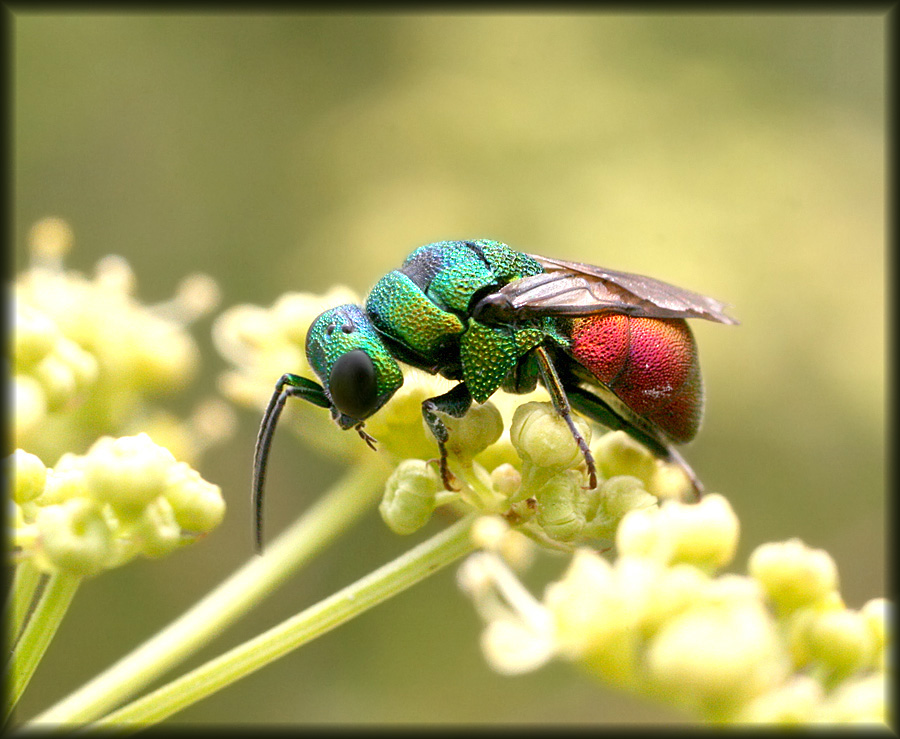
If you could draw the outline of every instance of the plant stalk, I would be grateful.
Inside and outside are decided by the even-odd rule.
[[[116,711],[91,726],[138,729],[156,723],[253,672],[402,591],[475,549],[470,537],[470,529],[477,515],[472,514],[354,583],[257,637],[216,658],[159,689]]]
[[[359,518],[380,497],[389,469],[379,457],[371,455],[346,474],[299,519],[267,548],[263,556],[256,556],[179,618],[104,672],[35,718],[29,725],[84,723],[91,721],[125,700],[219,635],[231,624],[268,596],[338,535]]]

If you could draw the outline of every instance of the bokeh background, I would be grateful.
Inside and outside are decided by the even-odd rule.
[[[341,282],[363,292],[420,244],[449,238],[492,237],[527,251],[647,274],[726,300],[742,324],[732,328],[695,321],[707,387],[707,416],[699,438],[684,453],[710,489],[725,493],[742,521],[742,544],[733,570],[743,573],[748,553],[761,542],[797,537],[834,555],[848,606],[885,594],[885,15],[598,14],[262,15],[19,14],[12,19],[15,268],[25,265],[28,228],[43,215],[63,216],[74,229],[76,245],[66,264],[88,272],[105,253],[124,254],[137,273],[139,297],[150,303],[169,297],[182,277],[198,270],[212,275],[223,289],[222,309],[241,302],[269,305],[286,290],[317,291]],[[183,722],[307,723],[406,722],[674,722],[680,714],[612,691],[563,663],[515,679],[492,674],[478,651],[479,622],[449,570],[176,717]],[[21,705],[23,719],[71,691],[183,611],[251,555],[248,483],[258,415],[241,409],[239,434],[203,459],[202,475],[220,485],[230,505],[226,523],[205,542],[159,562],[137,562],[85,584]],[[251,616],[201,653],[193,665],[281,620],[408,548],[373,514]],[[285,436],[273,459],[268,496],[270,536],[295,517],[342,471]],[[211,391],[225,366],[208,340],[211,317],[194,327],[205,359],[194,393],[171,401],[184,410]],[[273,380],[290,367],[272,367]]]

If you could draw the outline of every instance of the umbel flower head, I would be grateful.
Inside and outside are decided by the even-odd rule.
[[[191,422],[183,423],[149,405],[148,400],[181,389],[194,377],[199,357],[198,350],[186,327],[217,305],[218,289],[211,279],[200,274],[185,278],[172,301],[147,307],[134,297],[135,277],[124,258],[109,255],[99,262],[92,278],[64,269],[63,259],[74,241],[68,225],[59,219],[49,217],[37,223],[31,231],[31,266],[17,276],[13,293],[14,340],[13,395],[13,444],[55,460],[64,450],[83,449],[100,434],[142,430],[154,432],[183,457],[195,458],[206,446],[227,436],[231,427],[225,406],[206,403]],[[206,423],[203,418],[209,411],[218,418],[215,423]]]
[[[527,592],[500,554],[503,538],[517,532],[501,529],[490,542],[477,541],[486,550],[471,556],[460,572],[460,582],[487,623],[482,644],[488,662],[501,673],[517,673],[534,669],[555,657],[578,663],[594,675],[614,685],[679,706],[693,715],[715,721],[763,723],[886,722],[886,656],[890,647],[888,605],[883,599],[871,600],[859,612],[844,607],[837,590],[836,570],[830,557],[795,540],[758,547],[751,556],[748,576],[715,573],[730,563],[737,542],[738,522],[726,499],[712,493],[693,506],[674,501],[629,511],[621,520],[616,536],[618,557],[611,561],[586,546],[576,550],[564,575],[548,585],[541,600]]]
[[[29,559],[46,572],[61,571],[86,577],[124,563],[136,556],[161,557],[211,531],[223,520],[225,505],[219,487],[204,480],[184,462],[178,462],[166,448],[156,445],[145,433],[130,437],[101,437],[85,455],[65,454],[51,470],[36,456],[18,449],[6,462],[11,469],[14,513],[13,542],[18,560]]]

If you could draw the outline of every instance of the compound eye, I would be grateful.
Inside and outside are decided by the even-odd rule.
[[[335,363],[329,376],[329,389],[332,401],[340,412],[354,419],[365,419],[377,409],[377,389],[374,363],[367,353],[361,349],[355,349],[342,355]]]

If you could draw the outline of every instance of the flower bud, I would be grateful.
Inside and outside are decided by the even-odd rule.
[[[576,475],[563,472],[555,475],[538,490],[535,496],[538,502],[538,507],[536,520],[550,538],[559,541],[571,541],[577,537],[584,527],[585,518],[580,505],[583,492],[580,482]]]
[[[216,282],[211,276],[201,273],[194,273],[187,276],[179,283],[174,301],[180,312],[180,318],[182,322],[193,321],[208,314],[218,306],[221,300],[221,290]]]
[[[555,620],[559,649],[562,654],[571,659],[580,659],[590,652],[601,652],[609,648],[622,633],[626,625],[625,616],[616,599],[612,567],[605,559],[590,549],[577,549],[569,566],[561,579],[547,586],[544,602]]]
[[[27,439],[29,434],[34,433],[46,416],[47,410],[47,400],[42,386],[39,381],[30,375],[14,375],[12,386],[12,406],[14,410],[14,443],[20,443],[22,439]]]
[[[593,446],[592,450],[599,470],[605,479],[618,475],[629,475],[639,478],[647,489],[656,473],[657,465],[656,460],[652,453],[645,447],[623,431],[613,431],[602,435]]]
[[[495,580],[491,568],[484,566],[485,556],[483,552],[475,552],[466,558],[457,570],[456,575],[457,586],[475,602],[476,607],[495,589]]]
[[[784,618],[786,626],[786,635],[789,651],[794,667],[798,669],[806,667],[812,659],[808,634],[818,612],[817,607],[802,607],[793,611]]]
[[[8,517],[7,526],[13,531],[13,536],[12,547],[22,546],[18,540],[24,530],[29,524],[26,514],[22,506],[13,500],[7,502],[7,508],[6,512]],[[27,503],[25,507],[35,510],[35,506],[28,506]]]
[[[657,561],[646,558],[626,556],[619,556],[613,564],[614,586],[620,605],[629,615],[629,620],[636,626],[644,626],[650,601],[650,594],[664,576],[666,566]]]
[[[15,306],[14,353],[16,368],[22,371],[27,371],[39,362],[52,351],[61,335],[55,322],[45,314],[22,301],[17,300]]]
[[[171,505],[177,525],[184,531],[197,534],[209,532],[220,524],[225,515],[225,503],[218,486],[204,480],[197,471],[184,462],[180,462],[170,467],[163,494],[165,500]]]
[[[71,250],[74,239],[72,229],[66,221],[57,217],[45,217],[35,223],[29,231],[29,241],[32,255],[38,262],[54,264],[61,262],[62,258]]]
[[[657,498],[646,491],[642,482],[636,477],[624,475],[617,475],[606,480],[594,491],[589,491],[590,507],[585,515],[590,519],[597,517],[597,523],[602,523],[604,527],[604,535],[610,537],[614,536],[615,530],[625,514],[634,509],[655,508],[657,504]]]
[[[441,417],[449,432],[449,438],[446,444],[447,452],[463,460],[470,460],[479,453],[498,440],[503,431],[503,422],[500,413],[492,403],[488,402],[480,405],[473,405],[462,418],[455,418],[446,414]]]
[[[130,378],[134,387],[163,390],[170,392],[182,387],[194,376],[199,359],[199,352],[192,338],[176,324],[153,317],[145,316],[141,328],[141,337],[133,337],[128,347],[129,352],[133,357],[133,376]]]
[[[741,602],[722,606],[701,606],[687,610],[664,624],[650,642],[646,657],[649,673],[660,688],[676,696],[691,709],[727,712],[777,685],[786,677],[788,663],[781,651],[775,622],[759,603]]]
[[[44,489],[37,501],[40,505],[49,505],[58,504],[68,500],[79,498],[87,499],[89,495],[88,486],[83,468],[73,464],[62,464],[58,463],[56,467],[49,470]],[[75,455],[68,454],[67,457],[75,457]]]
[[[21,449],[17,449],[9,460],[12,464],[14,477],[13,492],[13,499],[20,504],[26,503],[38,497],[43,493],[47,477],[47,469],[38,457]]]
[[[412,534],[428,522],[436,506],[436,494],[444,488],[439,476],[432,466],[421,460],[409,459],[401,462],[386,482],[384,496],[378,508],[384,521],[396,534]]]
[[[131,533],[140,541],[142,554],[150,558],[159,558],[167,555],[180,546],[181,542],[181,530],[171,503],[165,497],[158,497],[149,503],[143,510]]]
[[[885,670],[886,651],[889,645],[890,637],[889,628],[891,612],[893,608],[890,602],[883,598],[877,598],[869,601],[862,607],[861,612],[865,620],[873,639],[873,648],[875,652],[874,667],[881,670]]]
[[[761,583],[768,596],[780,613],[789,613],[800,607],[815,603],[837,589],[838,579],[836,564],[828,553],[820,549],[811,549],[798,539],[792,539],[785,542],[762,544],[751,553],[748,564],[748,573]]]
[[[473,525],[471,533],[472,542],[480,549],[497,554],[503,561],[514,569],[523,570],[530,564],[534,557],[535,551],[535,545],[533,541],[522,533],[511,528],[506,519],[498,515],[484,515],[477,519]]]
[[[876,673],[855,679],[846,681],[835,688],[819,717],[819,721],[835,724],[853,723],[858,724],[880,724],[887,725],[890,721],[889,716],[888,701],[889,687],[887,683],[887,676],[883,673]]]
[[[578,466],[583,461],[583,456],[565,420],[556,412],[551,403],[529,402],[516,409],[510,429],[511,442],[522,459],[542,468],[552,471],[561,471]],[[587,443],[590,439],[590,427],[579,417],[574,417],[575,423]]]
[[[488,623],[482,635],[481,646],[487,660],[495,671],[507,675],[516,675],[531,671],[545,664],[554,655],[554,644],[551,633],[530,628],[523,622],[510,618],[498,618]]]
[[[656,566],[657,576],[643,594],[645,598],[641,618],[641,626],[645,634],[653,634],[669,620],[706,599],[706,595],[712,584],[710,577],[695,567],[687,564],[664,565],[653,560],[624,557],[619,561],[632,560],[640,562],[647,566]]]
[[[239,365],[246,363],[253,364],[259,359],[254,354],[260,352],[263,347],[275,341],[278,335],[278,331],[272,320],[272,314],[261,307],[245,304],[228,307],[213,322],[212,333],[213,343],[220,354],[231,363]],[[305,341],[301,338],[298,343],[301,347]],[[312,313],[309,319],[310,323],[316,314]],[[305,367],[297,367],[302,371]]]
[[[308,330],[314,319],[325,309],[331,306],[345,304],[360,304],[360,295],[343,286],[332,286],[324,295],[302,292],[293,292],[284,294],[275,301],[266,320],[280,329],[285,339],[302,347],[305,343]]]
[[[120,517],[129,518],[139,514],[142,508],[164,491],[170,469],[175,459],[168,450],[155,444],[145,433],[134,436],[115,439],[104,437],[92,446],[85,458],[85,474],[91,493],[96,500],[109,503]]]
[[[503,463],[495,467],[491,472],[491,478],[493,489],[502,496],[503,499],[507,499],[513,496],[521,485],[522,479],[521,473],[509,463]]]
[[[659,499],[692,500],[696,497],[694,486],[689,476],[682,466],[678,464],[664,462],[656,459],[656,467],[648,482],[647,490]]]
[[[813,658],[827,665],[830,674],[840,679],[865,666],[871,662],[874,651],[874,638],[862,613],[845,609],[818,613],[807,629],[806,636],[810,653]]]
[[[823,699],[824,692],[820,683],[813,678],[805,675],[797,675],[778,687],[762,694],[743,707],[736,719],[741,723],[770,724],[808,724],[812,722]]]
[[[690,563],[707,570],[715,570],[725,566],[731,562],[737,547],[739,535],[739,522],[727,499],[718,494],[708,494],[698,503],[690,505],[678,505],[677,528],[674,533],[677,538],[674,560]]]
[[[112,549],[112,535],[102,514],[94,502],[81,498],[74,498],[57,505],[46,506],[38,510],[37,523],[40,534],[40,561],[45,568],[56,569],[83,576],[91,576],[102,570],[109,560]]]
[[[511,529],[502,537],[497,553],[512,569],[520,571],[527,569],[535,559],[537,546],[533,540],[519,531]]]
[[[76,391],[82,391],[93,383],[97,378],[99,367],[97,360],[94,355],[84,350],[76,342],[63,338],[56,344],[55,355],[67,366],[72,375],[75,385]]]
[[[404,383],[391,399],[390,403],[367,421],[366,428],[378,441],[379,448],[396,460],[409,459],[428,459],[436,454],[435,439],[425,423],[422,413],[422,402],[446,391],[445,381],[418,370],[411,370],[406,373]],[[353,447],[357,456],[364,452],[359,449],[358,440],[354,440]],[[329,427],[335,426],[330,419],[326,419]],[[452,441],[454,434],[452,430],[450,436]],[[348,435],[338,431],[343,437]]]
[[[472,527],[470,536],[473,543],[480,549],[484,549],[490,551],[496,551],[500,548],[503,537],[510,531],[510,527],[506,520],[497,515],[486,515],[479,518],[475,521]]]
[[[60,359],[54,352],[43,358],[34,369],[34,375],[44,388],[48,411],[53,412],[61,409],[74,397],[77,385],[75,375],[71,367]]]
[[[622,520],[617,532],[617,545],[621,553],[653,557],[665,562],[686,562],[708,570],[713,570],[728,564],[733,556],[737,545],[738,531],[738,520],[726,499],[716,494],[710,494],[697,504],[683,504],[676,501],[665,501],[660,507],[631,510]]]
[[[761,604],[764,600],[764,592],[759,583],[749,577],[735,574],[722,574],[710,580],[703,596],[707,602],[714,605],[725,605],[741,601],[750,601]]]
[[[620,556],[628,556],[651,557],[662,562],[668,562],[671,558],[671,548],[669,539],[664,536],[659,523],[657,510],[652,508],[642,508],[629,511],[622,519],[616,531],[616,545]]]
[[[132,295],[136,288],[136,277],[132,268],[125,258],[120,255],[110,254],[102,257],[95,265],[95,276],[94,285],[104,291],[126,295]]]

